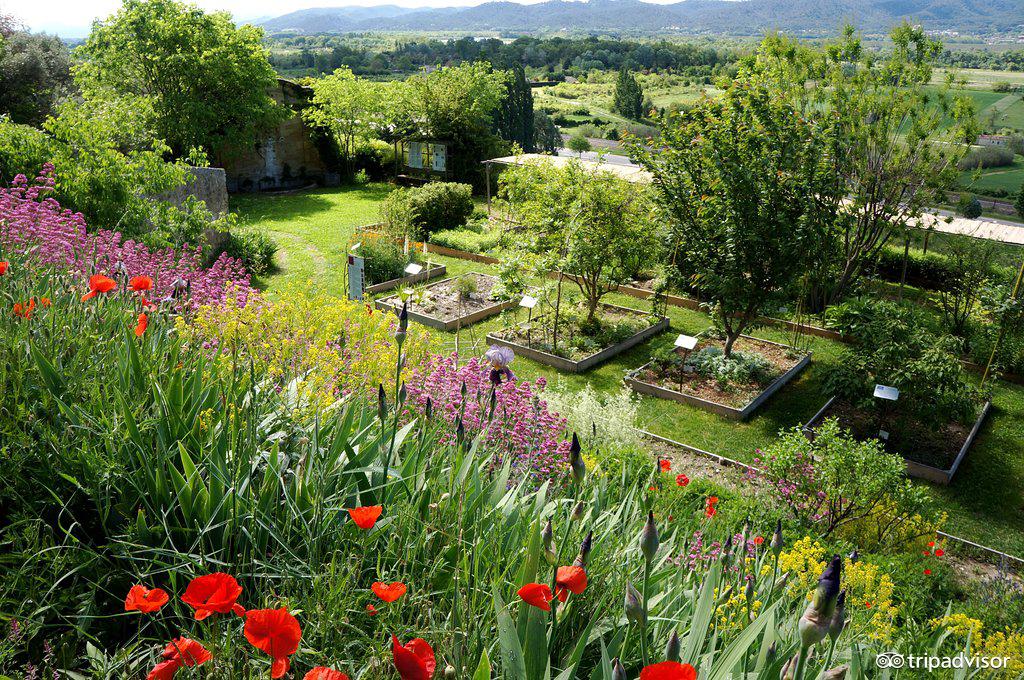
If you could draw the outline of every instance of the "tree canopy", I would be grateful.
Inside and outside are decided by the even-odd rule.
[[[75,78],[86,97],[139,99],[147,101],[157,136],[166,141],[177,157],[196,147],[215,153],[228,146],[250,143],[259,131],[278,122],[283,113],[268,93],[277,81],[262,42],[262,30],[249,25],[236,27],[226,12],[207,13],[194,6],[172,0],[127,0],[117,14],[95,24],[86,42],[75,51],[81,62],[75,69]]]
[[[70,91],[72,86],[68,50],[64,43],[56,36],[30,33],[22,29],[9,17],[0,16],[0,114],[6,114],[16,123],[39,125],[54,112],[56,106]]]
[[[760,81],[751,78],[734,84],[718,99],[706,99],[684,114],[672,114],[664,123],[658,149],[652,149],[637,141],[630,144],[633,155],[652,173],[659,200],[670,217],[672,261],[711,310],[726,336],[725,355],[730,356],[734,342],[767,307],[782,300],[818,256],[826,227],[817,204],[824,167],[835,160],[821,142],[815,125]]]

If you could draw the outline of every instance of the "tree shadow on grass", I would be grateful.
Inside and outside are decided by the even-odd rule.
[[[271,194],[233,194],[230,199],[231,212],[237,215],[240,221],[245,224],[253,224],[269,221],[277,221],[284,222],[299,218],[306,218],[316,214],[330,212],[338,209],[338,203],[330,197],[345,196],[357,200],[372,202],[381,202],[394,189],[388,184],[369,184],[327,188],[320,188],[293,193]]]

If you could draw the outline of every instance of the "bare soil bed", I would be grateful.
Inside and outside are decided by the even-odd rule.
[[[847,401],[835,399],[818,420],[835,418],[841,428],[850,430],[859,440],[877,437],[879,430],[884,429],[890,433],[889,438],[884,444],[886,450],[912,461],[943,470],[949,469],[967,440],[974,422],[966,425],[954,422],[937,427],[893,414],[881,421],[875,409],[867,410],[858,408]]]
[[[751,338],[742,337],[734,344],[734,351],[739,351],[757,354],[769,361],[776,369],[766,380],[746,383],[731,383],[724,391],[716,379],[695,373],[682,372],[678,370],[664,371],[655,362],[649,363],[634,376],[643,382],[665,389],[689,394],[698,398],[736,408],[741,408],[753,400],[778,377],[798,364],[803,355],[795,354],[784,346]],[[724,348],[724,341],[719,339],[701,340],[694,352],[709,346]],[[682,355],[682,349],[676,352]]]
[[[499,313],[505,309],[515,305],[515,301],[494,300],[490,297],[493,290],[499,281],[497,277],[473,272],[428,285],[424,288],[425,294],[420,302],[410,303],[408,310],[410,319],[438,329],[448,331],[463,327]],[[399,309],[402,303],[397,295],[377,300],[376,305],[379,309]],[[466,278],[473,279],[476,288],[466,296],[460,292],[459,280]]]

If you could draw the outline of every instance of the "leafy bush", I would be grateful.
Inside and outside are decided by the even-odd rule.
[[[964,193],[960,197],[957,206],[957,210],[959,214],[970,219],[975,219],[981,216],[983,212],[982,206],[977,197],[971,194]]]
[[[279,248],[278,244],[264,230],[251,228],[233,229],[229,234],[225,250],[227,255],[241,262],[248,272],[256,276],[263,276],[272,272],[275,268],[274,257]]]
[[[825,377],[825,388],[857,405],[870,406],[873,387],[877,382],[900,389],[899,413],[935,428],[951,422],[968,423],[975,418],[980,396],[977,389],[967,382],[961,362],[962,341],[952,337],[932,334],[917,312],[894,303],[863,300],[834,306],[828,310],[826,318],[828,326],[845,334],[854,342]]]
[[[361,241],[359,253],[364,259],[364,273],[367,284],[372,285],[381,283],[402,277],[409,260],[399,245],[389,238],[364,238]]]
[[[993,146],[972,147],[964,157],[959,161],[958,166],[960,170],[972,170],[1011,166],[1014,161],[1014,151],[1008,148]]]
[[[44,123],[44,130],[13,124],[0,117],[0,182],[10,182],[19,174],[34,178],[46,167],[54,168],[52,194],[64,207],[83,214],[88,225],[120,232],[151,247],[203,246],[202,230],[213,223],[213,218],[201,202],[190,202],[180,209],[158,197],[185,184],[189,177],[186,162],[164,162],[166,146],[152,139],[140,125],[134,111],[122,104],[111,103],[98,108],[94,105],[69,103],[62,106],[58,115]]]
[[[818,525],[826,538],[836,532],[857,538],[856,544],[867,551],[885,548],[917,550],[923,540],[936,534],[941,518],[932,507],[926,492],[906,479],[904,462],[901,457],[888,453],[877,440],[859,441],[840,429],[835,421],[829,420],[818,427],[810,441],[799,428],[783,432],[778,440],[759,453],[753,463],[761,469],[750,476],[764,481],[775,498],[806,526]]]
[[[465,224],[473,213],[472,186],[468,184],[441,182],[431,182],[420,187],[400,189],[391,193],[382,205],[381,218],[391,234],[425,240],[429,239],[434,232],[449,229],[457,229]]]
[[[430,235],[430,242],[437,245],[463,251],[477,253],[486,253],[494,250],[500,244],[500,234],[492,232],[478,232],[467,230],[440,230]]]
[[[698,374],[716,380],[723,389],[730,385],[739,384],[763,384],[772,379],[777,372],[776,366],[757,353],[738,351],[734,352],[732,357],[727,358],[719,347],[712,346],[703,348],[691,354],[686,363]]]

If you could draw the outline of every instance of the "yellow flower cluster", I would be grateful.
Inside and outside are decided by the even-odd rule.
[[[962,613],[952,613],[945,616],[932,619],[928,622],[934,630],[944,629],[963,643],[970,634],[971,644],[971,652],[976,655],[986,657],[1009,657],[1006,670],[1019,672],[1024,670],[1024,633],[1009,630],[995,631],[985,636],[983,622]]]
[[[877,565],[861,561],[853,562],[846,558],[843,567],[842,586],[847,592],[847,610],[850,621],[850,627],[874,640],[885,642],[891,641],[895,632],[894,622],[900,607],[894,602],[895,582]],[[824,547],[809,537],[804,537],[796,542],[791,550],[781,553],[779,559],[779,571],[788,575],[787,589],[791,596],[811,598],[819,577],[826,565]],[[762,575],[771,572],[771,564],[767,562],[762,568]]]
[[[912,552],[924,549],[926,545],[946,523],[947,513],[943,512],[934,517],[926,518],[919,514],[905,516],[901,514],[892,499],[882,501],[867,515],[855,521],[845,524],[839,529],[838,534],[863,549],[874,550],[881,548],[896,548]],[[883,542],[879,540],[880,530],[885,527]]]
[[[749,625],[751,620],[758,615],[763,605],[761,600],[755,599],[748,605],[746,593],[741,591],[734,591],[725,601],[717,606],[715,616],[719,635],[726,636],[730,634],[739,632]],[[717,588],[715,594],[716,599],[720,596]]]
[[[219,352],[218,360],[223,368],[238,360],[245,366],[251,360],[281,388],[294,392],[296,411],[310,413],[327,409],[346,393],[374,390],[380,383],[393,392],[397,355],[394,337],[398,319],[392,314],[374,310],[364,303],[340,299],[306,288],[289,290],[276,300],[258,299],[242,307],[230,301],[224,306],[201,308],[191,319],[178,319],[177,330],[186,343]],[[405,372],[418,365],[428,351],[428,335],[411,324],[403,349],[406,355]]]

